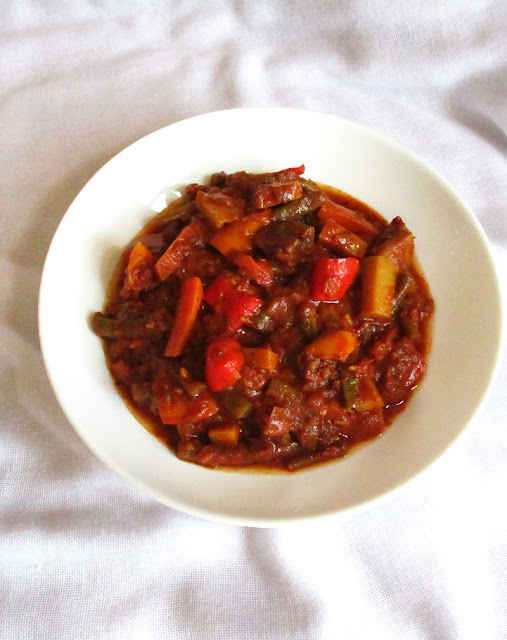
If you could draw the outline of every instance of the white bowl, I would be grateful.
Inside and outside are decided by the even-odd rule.
[[[463,430],[481,404],[490,383],[500,351],[501,313],[499,286],[486,238],[476,219],[452,188],[414,155],[375,132],[336,117],[289,109],[259,108],[215,112],[173,124],[138,141],[110,160],[84,187],[66,213],[54,237],[45,263],[40,292],[39,323],[43,358],[57,398],[76,431],[101,460],[134,485],[160,501],[188,513],[243,525],[270,526],[332,514],[365,504],[408,481],[438,458]],[[306,163],[306,177],[338,187],[369,204],[389,220],[400,214],[416,237],[416,251],[436,303],[433,342],[427,375],[402,416],[380,437],[345,458],[295,474],[274,474],[212,470],[179,460],[136,421],[119,396],[108,373],[100,340],[91,332],[88,322],[91,312],[102,309],[106,287],[121,249],[165,202],[165,194],[181,184],[203,180],[210,173],[221,170],[267,171]]]

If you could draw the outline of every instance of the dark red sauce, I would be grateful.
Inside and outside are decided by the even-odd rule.
[[[91,328],[102,338],[109,368],[117,388],[134,414],[156,436],[184,460],[212,467],[264,467],[293,470],[348,454],[352,447],[378,436],[404,408],[424,375],[430,342],[430,322],[434,307],[429,289],[414,259],[414,238],[399,217],[389,223],[367,205],[338,190],[302,179],[303,167],[267,174],[214,174],[207,185],[188,185],[183,197],[154,218],[125,249],[112,280],[103,312],[94,314]]]

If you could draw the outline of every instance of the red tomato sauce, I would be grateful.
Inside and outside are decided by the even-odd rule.
[[[115,383],[133,414],[183,460],[211,467],[266,467],[291,471],[348,454],[353,447],[380,435],[404,408],[425,373],[434,305],[426,282],[414,259],[414,237],[399,216],[389,223],[367,205],[338,190],[303,178],[304,166],[268,174],[215,173],[207,184],[186,186],[185,194],[153,219],[125,249],[112,280],[103,311],[92,315],[92,329],[103,341],[107,362]]]

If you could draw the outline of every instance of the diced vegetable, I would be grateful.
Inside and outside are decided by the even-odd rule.
[[[399,318],[399,322],[404,336],[415,342],[419,342],[421,336],[419,326],[419,319],[418,314],[416,309],[411,309],[407,312],[401,313]]]
[[[148,223],[124,250],[102,312],[91,318],[92,328],[103,340],[108,367],[119,390],[147,424],[182,460],[211,467],[264,467],[292,470],[348,454],[354,446],[379,435],[402,409],[424,373],[431,334],[428,323],[434,307],[427,284],[413,259],[413,236],[398,217],[389,224],[371,208],[343,192],[302,178],[303,166],[268,174],[217,173],[205,184],[190,184],[181,189],[183,196]]]
[[[300,199],[280,205],[274,208],[272,212],[272,221],[283,221],[294,220],[302,217],[307,214],[312,212],[319,208],[324,200],[324,199],[320,192],[309,192]]]
[[[347,408],[362,412],[374,411],[383,408],[384,404],[383,400],[378,391],[373,379],[369,376],[354,375],[353,371],[349,370],[343,380],[342,385],[344,395]]]
[[[194,380],[188,370],[184,368],[180,368],[179,374],[179,378],[182,386],[190,397],[195,397],[207,391],[207,388],[204,382]]]
[[[243,216],[245,208],[245,201],[223,193],[217,190],[208,192],[200,191],[197,192],[195,201],[198,208],[213,227],[218,228]]]
[[[310,286],[310,299],[316,301],[337,301],[341,299],[353,281],[359,266],[359,261],[355,258],[318,258],[314,264]]]
[[[208,304],[214,308],[225,298],[238,291],[230,281],[226,272],[222,272],[204,291],[203,298]]]
[[[263,430],[264,435],[271,437],[278,437],[288,433],[291,427],[291,417],[289,412],[284,407],[274,407],[266,424]]]
[[[209,393],[204,393],[194,398],[190,398],[180,387],[176,387],[167,374],[159,374],[153,384],[153,391],[158,407],[158,413],[163,424],[170,424],[177,425],[194,423],[213,416],[218,412],[218,404]]]
[[[258,310],[262,304],[262,300],[243,291],[235,291],[234,293],[226,297],[222,304],[223,311],[227,319],[227,326],[232,331],[238,331],[246,320]]]
[[[187,202],[177,207],[171,204],[165,209],[158,214],[157,218],[158,224],[162,227],[176,220],[186,217],[195,212],[195,206],[193,201]]]
[[[200,219],[194,219],[188,225],[184,227],[176,238],[161,257],[155,264],[155,271],[158,277],[161,281],[166,280],[181,263],[182,259],[188,254],[191,249],[198,245],[204,244],[207,234],[207,227]]]
[[[400,217],[396,217],[392,221],[384,230],[376,240],[371,254],[377,255],[381,255],[389,259],[398,266],[399,270],[402,271],[408,268],[412,262],[414,251],[414,236],[408,229]]]
[[[398,268],[391,260],[381,255],[364,258],[361,263],[361,277],[362,281],[361,294],[361,315],[366,318],[371,319],[390,319],[392,315],[393,301]]]
[[[317,315],[315,310],[311,310],[305,317],[303,321],[303,329],[308,339],[314,339],[318,334],[318,324]]]
[[[349,331],[341,330],[336,330],[324,334],[320,336],[304,349],[307,354],[323,359],[336,359],[344,362],[350,354],[355,350],[359,343],[355,335]]]
[[[297,199],[302,197],[303,190],[300,182],[292,181],[293,182],[281,183],[274,182],[271,184],[258,186],[255,190],[252,197],[252,202],[255,209],[265,209]]]
[[[175,425],[184,423],[189,412],[189,400],[185,395],[182,389],[174,389],[164,395],[158,401],[158,411],[163,424],[173,424]]]
[[[254,315],[260,307],[262,303],[261,299],[245,291],[241,291],[232,284],[227,274],[224,272],[217,277],[207,288],[204,294],[204,300],[215,309],[220,309],[227,319],[227,326],[232,331],[237,331],[250,316]]]
[[[350,373],[343,378],[342,384],[342,388],[345,400],[345,405],[349,408],[354,408],[356,402],[359,394],[358,389],[358,378],[354,375]]]
[[[201,281],[198,277],[194,277],[185,281],[182,286],[178,303],[173,327],[166,347],[164,352],[164,356],[169,357],[176,357],[182,354],[186,343],[189,337],[195,321],[201,302],[203,291],[203,287]]]
[[[307,339],[314,340],[317,336],[319,332],[319,328],[317,310],[318,303],[309,301],[305,301],[298,307],[298,316]]]
[[[116,338],[121,336],[120,323],[116,319],[108,317],[99,312],[93,314],[91,321],[92,331],[98,336],[102,338]]]
[[[128,288],[132,291],[140,292],[151,285],[153,281],[153,266],[154,262],[153,257],[149,249],[141,242],[137,242],[133,248],[130,254],[126,271]]]
[[[244,363],[244,359],[239,342],[232,338],[224,337],[216,339],[208,345],[206,352],[205,379],[208,387],[214,392],[221,391],[234,385],[239,378]]]
[[[341,253],[346,256],[360,258],[364,256],[368,246],[366,242],[340,225],[334,220],[330,218],[325,221],[324,226],[319,235],[319,242],[325,246],[333,249]]]
[[[243,254],[236,257],[234,261],[238,268],[242,272],[250,279],[262,286],[269,286],[273,281],[273,268],[265,261],[254,260],[250,255]]]
[[[224,255],[228,255],[234,252],[247,253],[252,247],[253,236],[259,229],[270,222],[271,218],[271,210],[266,210],[260,212],[248,215],[241,219],[226,225],[217,231],[210,240],[210,244]]]
[[[310,191],[321,191],[321,190],[318,184],[314,181],[310,179],[302,178],[300,176],[299,181],[300,183],[305,190]]]
[[[148,323],[144,318],[136,318],[132,319],[126,318],[121,319],[108,317],[99,312],[95,313],[92,317],[91,322],[92,328],[94,333],[102,338],[126,338],[128,339],[146,337],[165,332],[170,327],[170,314],[165,309],[158,310],[150,315]]]
[[[224,390],[220,395],[220,402],[234,419],[243,419],[250,413],[253,407],[251,402],[240,393],[233,388]]]
[[[354,211],[334,202],[329,199],[325,199],[318,212],[319,217],[324,220],[332,219],[347,229],[353,232],[360,232],[371,235],[376,235],[378,232],[374,225],[364,218],[361,213]]]
[[[189,410],[184,420],[184,423],[195,423],[213,416],[218,412],[218,405],[214,398],[209,394],[201,394],[190,400]]]
[[[266,395],[272,398],[279,403],[289,403],[297,397],[298,391],[291,385],[278,378],[272,378],[267,390]]]
[[[263,310],[254,316],[250,318],[248,322],[248,326],[258,331],[264,332],[268,330],[271,324],[271,319],[267,313]]]
[[[271,348],[243,348],[243,353],[245,358],[245,362],[250,366],[259,368],[268,371],[272,371],[276,369],[278,362],[278,354],[271,350]]]
[[[406,295],[416,290],[417,286],[417,283],[414,277],[408,272],[404,272],[399,275],[396,282],[394,298],[393,303],[393,312],[396,312],[400,307]]]
[[[236,424],[230,424],[209,428],[208,435],[212,443],[230,445],[236,445],[239,439],[240,427]]]

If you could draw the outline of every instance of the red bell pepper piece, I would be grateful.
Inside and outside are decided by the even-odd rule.
[[[228,328],[232,331],[238,331],[241,327],[247,318],[254,314],[258,310],[262,303],[261,299],[242,291],[237,291],[225,299],[223,303],[223,310],[227,320]]]
[[[244,359],[239,342],[233,338],[227,337],[224,337],[213,340],[208,346],[206,351],[205,380],[208,387],[215,392],[223,390],[234,385],[239,378],[244,363]]]
[[[350,258],[318,258],[314,264],[310,286],[310,299],[316,301],[337,301],[341,299],[353,281],[359,266],[359,259],[348,257]]]
[[[216,310],[218,309],[224,314],[227,319],[227,326],[231,331],[235,331],[239,330],[246,319],[256,312],[262,303],[261,299],[244,291],[237,289],[230,281],[226,273],[221,273],[206,289],[203,298],[206,302]]]
[[[238,268],[250,279],[254,281],[258,284],[264,286],[270,285],[273,281],[272,272],[272,267],[267,263],[254,260],[252,256],[243,254],[236,257],[234,261]]]
[[[184,282],[181,289],[172,330],[164,353],[165,357],[176,357],[182,354],[183,350],[192,330],[201,302],[203,291],[201,280],[197,277],[192,277]]]
[[[215,280],[204,290],[203,298],[210,306],[214,308],[225,298],[233,294],[237,291],[230,281],[226,273],[222,273],[215,278]]]

